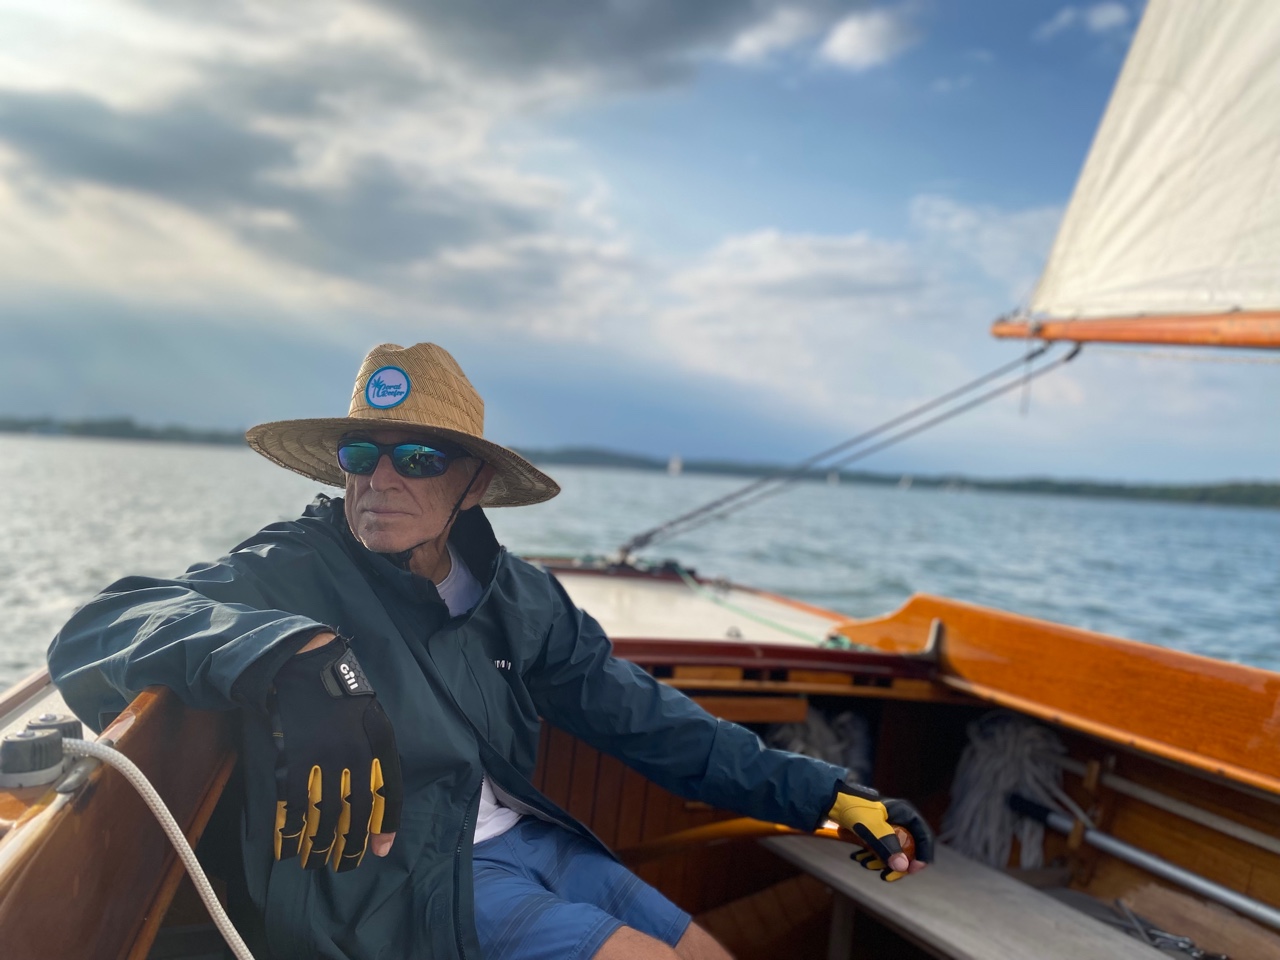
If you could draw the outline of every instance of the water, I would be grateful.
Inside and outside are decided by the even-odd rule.
[[[649,556],[673,556],[702,572],[758,586],[860,617],[888,613],[914,592],[929,592],[1238,662],[1280,670],[1280,511],[982,493],[805,484],[730,519],[658,546]],[[41,666],[49,640],[78,604],[126,573],[170,576],[199,560],[214,558],[268,522],[296,516],[321,486],[275,466],[247,449],[11,435],[0,437],[0,487],[8,492],[0,524],[0,689]],[[546,505],[489,511],[500,539],[518,553],[608,554],[633,534],[739,485],[734,479],[552,467],[565,492]]]

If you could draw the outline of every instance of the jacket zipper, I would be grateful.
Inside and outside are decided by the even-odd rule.
[[[472,815],[477,808],[482,786],[478,786],[469,803],[467,814],[464,819],[455,850],[454,865],[454,886],[455,894],[453,906],[453,916],[455,939],[458,957],[465,960],[466,953],[462,935],[462,926],[460,912],[460,901],[457,891],[461,889],[461,862],[464,845],[467,841],[468,836],[473,836]]]

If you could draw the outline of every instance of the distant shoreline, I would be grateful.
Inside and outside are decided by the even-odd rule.
[[[29,434],[48,436],[83,436],[107,439],[127,439],[169,442],[181,442],[226,445],[245,445],[244,431],[200,430],[174,425],[155,427],[138,424],[130,418],[115,418],[63,421],[47,418],[28,418],[0,417],[0,433]]]
[[[1132,484],[1034,477],[1011,479],[981,479],[956,474],[928,475],[887,474],[862,471],[839,471],[833,479],[829,470],[807,470],[802,479],[809,482],[832,482],[946,490],[1003,492],[1216,505],[1280,508],[1280,483],[1230,482],[1211,484]],[[244,445],[243,431],[199,430],[173,425],[158,427],[141,425],[128,418],[69,421],[41,418],[0,417],[0,433],[69,436],[225,445]],[[538,464],[667,472],[670,464],[664,459],[588,447],[546,449],[516,448],[521,455]],[[755,478],[786,471],[786,465],[691,459],[680,464],[683,473]]]

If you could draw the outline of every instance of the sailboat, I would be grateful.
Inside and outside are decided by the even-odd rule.
[[[884,617],[861,621],[768,592],[701,578],[680,567],[542,557],[577,602],[605,624],[617,651],[725,718],[762,728],[855,714],[865,727],[871,779],[885,794],[908,797],[953,839],[927,871],[892,885],[854,867],[839,841],[793,834],[674,796],[558,729],[544,728],[535,786],[576,816],[743,959],[872,956],[903,958],[1156,957],[1155,946],[1190,956],[1280,957],[1280,675],[934,596],[918,595]],[[1280,3],[1150,1],[1037,290],[1026,310],[995,323],[996,336],[1280,349],[1280,12]],[[218,953],[208,919],[152,817],[115,771],[81,760],[42,785],[0,786],[0,938],[5,957],[194,957]],[[235,716],[186,710],[164,689],[146,691],[101,734],[146,772],[191,840],[218,836],[218,801],[234,774]],[[66,708],[43,674],[0,696],[0,728],[56,725]],[[963,791],[970,821],[996,824],[976,846],[957,813]],[[1026,766],[1031,753],[1042,776],[1039,791]],[[1038,746],[1029,753],[999,749],[1002,742]]]

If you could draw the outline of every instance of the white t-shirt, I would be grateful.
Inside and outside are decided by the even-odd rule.
[[[449,574],[437,586],[438,593],[446,605],[451,616],[458,616],[472,609],[478,601],[483,591],[481,585],[451,545],[447,545],[452,566]],[[475,843],[495,837],[507,831],[517,823],[522,815],[498,802],[487,775],[482,781],[479,809],[474,838]]]

